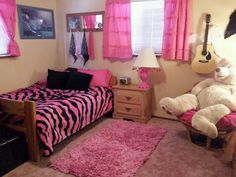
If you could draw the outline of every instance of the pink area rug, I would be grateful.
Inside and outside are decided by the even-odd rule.
[[[94,133],[93,136],[89,136],[84,142],[78,145],[68,152],[58,157],[51,161],[51,166],[55,169],[57,169],[62,172],[72,174],[76,176],[83,177],[130,177],[134,175],[138,169],[147,160],[149,156],[167,132],[164,128],[159,128],[155,125],[136,123],[128,121],[118,120],[113,120],[110,124]]]

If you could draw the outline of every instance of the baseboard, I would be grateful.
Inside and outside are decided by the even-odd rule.
[[[179,121],[176,117],[176,119],[168,117],[165,117],[152,115],[152,118],[156,118],[165,119],[173,121]]]

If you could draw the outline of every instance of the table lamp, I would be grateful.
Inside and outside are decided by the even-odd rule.
[[[157,59],[152,48],[143,48],[140,53],[138,57],[137,57],[133,66],[133,69],[138,71],[140,80],[138,87],[144,89],[150,88],[151,86],[149,83],[149,76],[151,72],[151,71],[155,70],[159,70],[160,67],[157,61]]]

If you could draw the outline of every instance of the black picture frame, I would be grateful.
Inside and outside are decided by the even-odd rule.
[[[79,31],[81,32],[85,30],[86,31],[92,31],[94,32],[99,31],[103,31],[104,17],[104,11],[96,11],[94,12],[76,13],[74,13],[66,14],[66,18],[67,32],[75,32]],[[83,17],[85,17],[86,16],[95,16],[96,20],[95,24],[94,24],[95,26],[91,28],[86,28],[88,27],[84,26],[84,22]],[[99,17],[100,15],[100,18],[96,18]]]
[[[55,29],[54,18],[54,14],[53,10],[35,7],[21,5],[17,5],[18,19],[19,28],[20,36],[21,39],[55,39]]]
[[[66,14],[67,28],[67,32],[72,32],[81,31],[81,16],[78,14]]]

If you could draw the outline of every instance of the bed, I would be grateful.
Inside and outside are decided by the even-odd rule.
[[[61,142],[71,135],[77,132],[89,124],[113,110],[113,96],[111,87],[100,87],[90,86],[87,92],[76,90],[70,90],[48,89],[45,81],[39,81],[31,86],[8,93],[0,95],[0,116],[1,124],[11,129],[25,133],[28,145],[29,157],[31,161],[40,161],[40,154],[47,156],[53,152],[53,146]],[[116,79],[113,75],[110,84],[113,85],[116,83]]]

